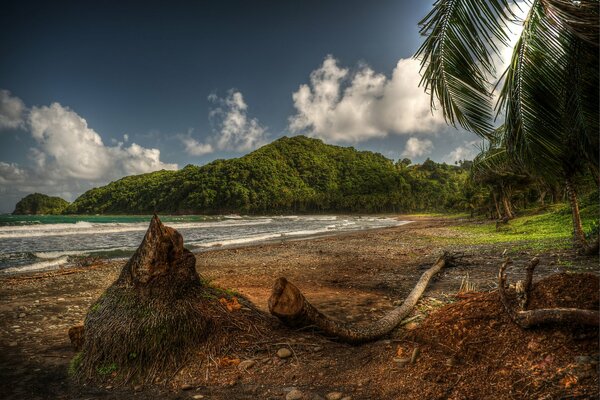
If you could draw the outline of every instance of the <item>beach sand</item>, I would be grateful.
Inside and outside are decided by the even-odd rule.
[[[398,375],[407,373],[398,369],[392,361],[396,351],[396,336],[357,347],[334,342],[307,331],[287,333],[281,325],[276,329],[295,354],[291,359],[282,361],[272,357],[282,343],[266,342],[263,354],[256,355],[257,366],[246,372],[230,367],[197,376],[193,369],[185,370],[164,388],[95,388],[70,384],[67,375],[68,363],[74,354],[66,331],[72,326],[82,323],[88,308],[116,278],[124,262],[100,262],[92,267],[0,278],[0,398],[10,399],[67,398],[193,398],[201,395],[208,399],[284,398],[295,387],[307,398],[324,398],[328,393],[339,392],[354,399],[396,398],[381,386],[390,381],[396,393],[414,394],[415,383],[425,385],[428,378],[418,377],[402,391]],[[483,291],[494,290],[505,244],[471,246],[450,244],[458,232],[449,227],[467,222],[455,219],[413,218],[414,222],[398,227],[350,233],[311,239],[269,243],[245,247],[213,250],[197,255],[197,271],[214,285],[235,290],[268,314],[267,303],[273,282],[281,275],[296,284],[313,304],[330,316],[347,321],[367,323],[380,317],[406,296],[423,271],[434,263],[444,250],[464,251],[469,265],[446,270],[431,283],[423,298],[421,312],[426,313],[438,303],[452,301],[467,273],[470,282]],[[538,254],[541,260],[535,280],[566,269],[556,264],[557,257],[585,270],[596,270],[597,259],[579,257],[571,251],[563,250]],[[535,253],[524,250],[514,257],[516,263],[528,261]],[[522,274],[516,270],[509,278],[515,282]],[[180,390],[183,384],[191,384],[194,390]]]

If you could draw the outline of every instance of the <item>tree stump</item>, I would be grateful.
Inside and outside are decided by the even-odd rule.
[[[205,284],[196,271],[194,254],[183,247],[183,237],[174,229],[163,225],[155,214],[141,244],[129,261],[124,266],[118,278],[90,308],[84,323],[84,341],[80,355],[74,359],[71,370],[75,371],[76,378],[89,381],[100,381],[127,382],[134,378],[139,382],[153,382],[170,377],[193,355],[203,352],[210,354],[218,353],[221,347],[234,345],[237,339],[260,333],[260,329],[247,329],[263,317],[247,300],[240,297],[234,299],[230,292]],[[229,302],[239,300],[244,306],[245,312],[226,307]]]

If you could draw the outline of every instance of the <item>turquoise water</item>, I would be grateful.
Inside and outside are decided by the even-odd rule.
[[[61,268],[74,262],[81,257],[118,258],[130,256],[139,245],[148,226],[151,216],[128,215],[120,216],[101,215],[93,216],[24,216],[0,215],[0,273],[14,273]],[[267,216],[256,217],[232,215],[228,216],[213,216],[192,215],[188,216],[160,216],[163,223],[176,229],[183,235],[185,246],[196,253],[216,247],[231,246],[275,240],[282,240],[342,232],[393,226],[404,223],[391,217],[331,216]]]

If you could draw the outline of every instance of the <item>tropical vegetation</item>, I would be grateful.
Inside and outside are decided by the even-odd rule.
[[[60,214],[70,205],[67,201],[59,197],[52,197],[44,194],[36,193],[28,195],[19,201],[16,205],[13,214],[18,215],[54,214]]]
[[[469,176],[468,166],[446,165],[427,160],[422,164],[412,165],[410,160],[404,159],[395,163],[381,154],[325,144],[320,140],[301,136],[284,137],[242,157],[226,160],[217,160],[203,166],[189,165],[178,171],[159,171],[147,174],[126,177],[102,187],[95,188],[84,193],[67,208],[66,213],[93,214],[120,213],[138,214],[155,212],[168,213],[239,213],[262,214],[287,213],[360,212],[367,213],[459,210],[463,208],[463,192]]]
[[[599,180],[598,131],[599,95],[598,77],[599,1],[537,0],[526,2],[502,0],[438,0],[429,14],[420,22],[421,33],[427,37],[415,56],[421,59],[423,84],[431,95],[432,107],[439,106],[449,124],[462,127],[489,140],[490,146],[482,152],[476,161],[480,168],[474,171],[474,178],[505,198],[512,189],[506,185],[514,179],[527,179],[534,184],[550,188],[560,185],[565,188],[572,212],[573,237],[576,245],[586,248],[588,244],[581,221],[578,192],[581,182],[598,188]],[[513,7],[528,7],[528,14],[522,22],[522,32],[515,45],[509,67],[498,81],[496,71],[501,48],[508,45],[516,17]],[[494,105],[496,84],[501,86],[498,100]],[[504,122],[495,129],[494,117]],[[512,218],[510,210],[504,209],[505,217]]]

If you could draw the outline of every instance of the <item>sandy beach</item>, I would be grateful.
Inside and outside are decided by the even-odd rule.
[[[232,358],[253,359],[253,369],[241,370],[234,365],[209,368],[185,368],[169,382],[157,388],[95,388],[69,383],[67,371],[70,359],[75,355],[67,334],[69,327],[82,323],[89,307],[116,278],[123,262],[103,262],[89,267],[0,278],[0,397],[8,399],[174,398],[239,399],[259,398],[285,399],[293,389],[299,391],[305,399],[327,398],[330,393],[340,393],[339,399],[392,399],[399,395],[409,398],[419,393],[423,385],[429,385],[431,393],[442,393],[441,398],[462,398],[456,393],[468,393],[456,374],[439,382],[424,373],[417,373],[414,367],[399,368],[392,360],[395,355],[415,347],[416,339],[404,335],[417,327],[420,318],[389,338],[357,347],[338,343],[306,331],[292,331],[282,326],[273,318],[274,333],[255,354],[231,354]],[[231,289],[251,300],[258,308],[268,313],[267,302],[274,280],[281,276],[296,284],[314,305],[336,319],[368,324],[394,307],[394,302],[404,298],[422,273],[446,250],[463,251],[468,265],[443,271],[430,285],[415,312],[424,316],[441,304],[456,301],[455,295],[466,275],[479,291],[490,291],[496,287],[497,273],[506,244],[469,246],[452,244],[451,239],[459,234],[452,226],[467,223],[457,219],[411,218],[414,222],[398,227],[342,234],[333,236],[208,251],[197,255],[197,269],[203,278],[220,287]],[[538,254],[541,261],[536,273],[536,280],[567,269],[556,262],[557,258],[570,261],[570,270],[594,271],[598,259],[580,257],[568,249]],[[422,351],[424,363],[441,363],[449,356],[439,349],[424,346]],[[577,342],[578,352],[598,353],[597,334],[595,339]],[[282,346],[292,349],[293,357],[282,361],[273,355]],[[513,257],[516,263],[525,262],[537,254],[523,249]],[[579,382],[597,390],[598,380],[596,376]],[[517,280],[521,273],[515,269],[509,279]],[[460,368],[464,371],[471,367],[466,364]]]

